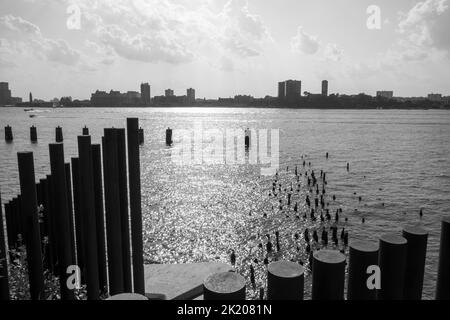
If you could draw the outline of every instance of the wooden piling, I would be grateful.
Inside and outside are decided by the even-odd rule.
[[[86,125],[82,130],[82,135],[89,135],[89,127],[88,129]]]
[[[68,267],[73,264],[72,257],[72,249],[71,244],[69,214],[65,167],[64,158],[64,149],[62,143],[49,144],[50,159],[51,173],[53,181],[55,205],[55,212],[54,216],[55,228],[59,275],[60,283],[61,300],[74,300],[74,291],[67,286],[67,280],[68,276],[67,271]]]
[[[103,292],[107,290],[107,273],[106,254],[104,218],[103,195],[102,170],[101,157],[101,146],[98,144],[92,144],[93,168],[94,190],[95,211],[96,223],[97,245],[98,260],[99,280],[99,286],[101,291]]]
[[[385,234],[380,237],[379,246],[379,260],[378,264],[381,271],[381,288],[378,293],[378,300],[399,300],[403,299],[407,251],[407,241],[404,237],[394,234]]]
[[[7,247],[5,242],[4,225],[4,221],[6,220],[6,216],[3,215],[3,208],[1,198],[1,191],[0,194],[0,301],[10,300],[9,291],[9,282],[7,260]]]
[[[44,245],[45,251],[44,264],[44,268],[48,270],[53,274],[53,240],[50,233],[50,225],[49,221],[50,217],[50,209],[49,188],[48,179],[40,179],[42,194],[44,210],[43,215],[43,224],[41,224],[42,228],[43,228],[42,233],[47,237],[47,241]]]
[[[12,142],[13,140],[13,135],[11,126],[8,125],[4,128],[5,132],[5,141],[8,142]]]
[[[13,230],[14,228],[13,221],[11,213],[11,202],[7,202],[4,206],[5,212],[5,217],[7,232],[7,239],[8,247],[11,249],[15,247],[15,235],[13,235]]]
[[[297,263],[286,261],[276,261],[278,262],[273,262],[268,265],[268,300],[303,300],[304,290],[304,270],[302,266]]]
[[[438,272],[436,292],[436,300],[450,300],[450,216],[447,216],[442,219],[441,226],[440,248],[439,259]]]
[[[343,300],[344,298],[345,262],[346,258],[347,257],[338,251],[334,250],[320,250],[313,253],[312,282],[312,300]]]
[[[94,192],[93,172],[91,138],[90,136],[78,136],[79,165],[79,169],[81,188],[81,198],[83,227],[84,231],[85,251],[86,280],[87,286],[87,296],[89,300],[95,300],[99,298],[99,283],[98,260],[97,247],[96,222]]]
[[[141,194],[140,169],[139,143],[138,132],[138,118],[127,118],[127,136],[128,158],[129,195],[130,203],[131,232],[132,248],[133,280],[134,293],[145,294],[144,266],[143,257],[142,221]]]
[[[57,128],[56,126],[55,133],[55,140],[58,144],[59,143],[63,142],[63,134],[62,129],[59,125]]]
[[[128,198],[127,177],[126,148],[125,133],[125,129],[116,129],[117,135],[118,168],[120,204],[121,227],[122,233],[122,254],[124,278],[124,292],[132,292],[131,260],[130,249],[129,226]]]
[[[33,152],[18,152],[18,159],[19,175],[21,195],[21,213],[25,218],[25,238],[27,254],[28,273],[29,277],[30,296],[32,300],[38,300],[43,298],[44,287],[43,269],[41,251],[41,244],[38,217],[34,165]]]
[[[74,217],[72,187],[71,168],[70,163],[65,163],[66,186],[67,190],[68,209],[69,213],[69,226],[70,242],[71,254],[72,264],[76,263],[75,237]]]
[[[173,142],[172,139],[172,129],[168,128],[166,130],[166,145],[170,146],[170,144],[171,146]]]
[[[57,247],[58,239],[58,234],[56,222],[56,216],[58,213],[56,207],[55,190],[54,177],[51,175],[47,175],[48,193],[49,201],[48,220],[47,222],[49,230],[50,246],[52,258],[52,268],[54,276],[59,276],[59,268],[57,268],[58,256],[58,245]]]
[[[245,279],[240,275],[234,272],[224,272],[222,273],[218,273],[211,275],[204,281],[203,288],[203,296],[204,300],[245,300],[246,290],[245,283]]]
[[[144,143],[144,129],[140,128],[138,130],[139,145],[145,144]]]
[[[367,280],[369,276],[367,270],[369,266],[378,266],[378,244],[365,241],[355,241],[350,243],[349,256],[348,278],[347,299],[350,300],[376,300],[377,289],[370,290],[367,286]]]
[[[85,250],[83,230],[82,208],[81,201],[81,186],[79,170],[79,158],[71,158],[72,172],[73,195],[75,226],[75,230],[77,255],[77,264],[81,271],[81,280],[83,284],[84,282],[85,255]]]
[[[103,150],[103,161],[105,197],[105,212],[106,224],[107,246],[108,265],[109,277],[109,290],[111,295],[119,294],[124,292],[123,263],[122,252],[123,254],[122,243],[121,216],[120,215],[120,193],[119,184],[118,165],[117,130],[113,128],[109,129],[104,129]]]
[[[422,294],[427,246],[428,232],[419,226],[406,226],[403,230],[403,236],[407,241],[407,247],[406,264],[404,288],[404,294],[403,299],[408,300],[421,300]]]
[[[37,129],[34,125],[30,127],[30,140],[32,143],[36,143],[38,139],[37,136]]]

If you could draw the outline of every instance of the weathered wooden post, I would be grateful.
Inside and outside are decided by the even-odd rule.
[[[404,288],[404,294],[403,299],[408,300],[421,300],[422,294],[427,245],[428,232],[419,226],[406,226],[403,230],[403,236],[407,241],[407,247],[406,264]]]
[[[103,161],[105,192],[105,210],[106,224],[107,246],[108,259],[109,281],[109,290],[111,295],[113,295],[124,292],[123,262],[122,235],[120,209],[120,195],[118,169],[117,130],[113,128],[109,129],[104,129],[103,150]]]
[[[97,246],[96,225],[96,220],[94,192],[93,172],[91,138],[90,136],[78,136],[79,165],[79,169],[81,188],[81,198],[83,227],[84,231],[85,251],[86,278],[87,288],[87,295],[89,300],[95,300],[99,298],[99,283],[98,260]]]
[[[86,125],[82,130],[82,135],[89,135],[89,127],[88,129]]]
[[[103,193],[102,173],[101,154],[101,146],[98,144],[92,144],[93,168],[94,190],[96,224],[97,244],[98,261],[99,279],[99,287],[102,292],[106,290],[107,286],[107,276],[106,253],[104,220]]]
[[[320,250],[313,253],[312,282],[312,300],[343,300],[344,298],[345,265],[346,256],[335,250]]]
[[[13,135],[11,126],[7,125],[5,128],[5,141],[8,142],[12,142],[13,140]]]
[[[123,254],[122,252],[124,279],[124,292],[132,292],[131,260],[130,249],[129,226],[128,199],[127,176],[126,147],[125,129],[116,129],[117,133],[118,168],[120,207],[122,238],[122,246]]]
[[[71,252],[72,264],[76,264],[75,236],[74,215],[73,204],[72,189],[71,168],[70,163],[65,163],[66,186],[67,190],[67,195],[69,215],[69,230],[71,243],[70,244]]]
[[[302,266],[297,263],[286,261],[276,261],[278,262],[273,262],[268,265],[268,300],[303,300],[304,290],[304,270]]]
[[[41,184],[44,210],[43,219],[42,230],[47,239],[45,246],[44,268],[48,269],[52,274],[53,272],[53,240],[51,236],[51,232],[49,220],[50,218],[50,209],[49,188],[48,179],[40,179]]]
[[[55,133],[55,141],[58,143],[63,142],[63,134],[62,129],[59,125],[57,128],[56,126]]]
[[[6,220],[6,215],[4,219],[3,212],[3,208],[1,204],[2,203],[1,198],[1,191],[0,194],[0,301],[10,300],[9,293],[9,282],[7,260],[7,254],[6,256],[7,248],[5,243],[4,224],[4,220]]]
[[[44,288],[43,270],[41,252],[41,243],[38,218],[36,191],[34,166],[33,153],[31,152],[18,152],[18,160],[20,187],[21,193],[21,213],[25,218],[25,236],[27,255],[28,270],[30,291],[31,300],[38,300],[43,298]]]
[[[385,234],[380,237],[379,254],[379,265],[381,272],[381,288],[378,293],[378,300],[399,300],[403,299],[406,266],[407,246],[407,241],[404,237],[393,234]]]
[[[144,143],[144,130],[143,128],[139,128],[138,130],[139,136],[139,145],[145,144]]]
[[[73,248],[71,246],[69,214],[67,194],[66,177],[65,169],[63,144],[59,143],[49,144],[50,157],[51,173],[53,181],[55,205],[55,213],[54,217],[56,238],[59,277],[60,279],[60,290],[62,300],[74,300],[74,293],[73,289],[68,288],[67,283],[68,274],[67,273],[67,268],[73,264],[72,259],[72,252]]]
[[[30,139],[32,143],[33,143],[37,142],[38,138],[37,137],[37,129],[34,125],[30,127]]]
[[[142,220],[141,195],[140,168],[139,146],[138,133],[138,118],[127,118],[127,136],[128,158],[129,193],[130,203],[131,232],[132,248],[133,272],[133,278],[134,292],[144,295],[145,293],[144,267],[143,258]]]
[[[168,128],[166,130],[166,145],[170,146],[170,144],[171,146],[173,142],[172,139],[172,129]]]
[[[11,214],[11,202],[7,202],[4,206],[5,212],[5,218],[7,231],[8,247],[11,249],[15,247],[15,237],[13,234],[14,225],[13,222],[13,218]]]
[[[207,277],[203,284],[203,294],[204,300],[245,300],[246,293],[245,280],[242,276],[234,272],[223,272],[214,274]]]
[[[376,243],[372,243],[365,241],[355,241],[350,244],[349,255],[348,280],[347,297],[348,300],[376,300],[376,289],[372,290],[368,288],[367,283],[368,275],[367,270],[369,266],[378,266],[378,246]]]
[[[57,244],[58,240],[58,235],[56,223],[56,216],[58,213],[56,208],[55,189],[54,178],[51,174],[46,176],[48,187],[48,195],[49,207],[48,205],[49,210],[47,212],[48,216],[47,223],[49,230],[50,244],[52,259],[52,270],[54,275],[57,276],[59,275],[59,269],[57,268],[58,254],[58,248]]]
[[[81,270],[82,275],[82,282],[84,282],[85,255],[85,249],[84,240],[82,212],[81,197],[81,186],[79,170],[79,158],[71,158],[72,172],[73,194],[74,206],[75,228],[76,241],[77,255],[77,264]]]
[[[441,228],[440,248],[438,273],[436,295],[436,300],[450,300],[450,216],[447,216],[442,219]]]

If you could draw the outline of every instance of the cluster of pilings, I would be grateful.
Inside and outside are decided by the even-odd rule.
[[[34,170],[33,152],[21,152],[17,153],[20,185],[20,195],[5,203],[5,216],[1,209],[0,226],[6,219],[7,243],[4,243],[3,228],[0,233],[0,300],[10,299],[9,290],[7,260],[13,264],[16,259],[15,254],[22,249],[26,249],[26,259],[28,267],[29,291],[32,300],[44,299],[44,271],[59,277],[61,300],[74,300],[77,284],[86,285],[88,299],[99,299],[102,294],[114,295],[124,293],[145,294],[143,255],[139,147],[140,133],[137,118],[127,118],[127,129],[105,129],[101,144],[93,144],[87,128],[83,128],[83,135],[78,136],[78,157],[71,158],[71,163],[65,163],[63,142],[49,143],[50,165],[51,173],[37,182]],[[80,273],[79,282],[69,278],[79,266]],[[56,141],[62,141],[62,130],[59,126],[56,130]]]
[[[420,300],[422,295],[428,232],[419,226],[406,226],[401,234],[386,234],[381,236],[378,244],[365,241],[355,241],[351,243],[347,265],[347,257],[338,250],[318,250],[313,254],[312,269],[312,287],[311,296],[312,300],[345,300],[345,289],[346,267],[348,271],[347,293],[346,300]],[[304,300],[304,266],[290,261],[276,261],[269,264],[267,270],[267,300]],[[246,288],[245,279],[239,274],[233,272],[212,274],[203,284],[205,300],[244,300],[246,295]],[[443,217],[442,223],[438,274],[436,288],[436,300],[450,300],[450,217]],[[264,299],[264,291],[259,298]]]

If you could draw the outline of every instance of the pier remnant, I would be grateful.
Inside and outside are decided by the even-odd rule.
[[[139,144],[140,145],[144,144],[144,130],[143,128],[139,128],[138,130],[138,134]]]
[[[312,280],[312,300],[343,300],[344,298],[345,264],[346,258],[343,254],[336,250],[320,250],[313,253]]]
[[[166,145],[171,146],[173,142],[172,139],[172,129],[168,128],[166,130],[166,136],[165,141],[166,139]]]
[[[4,130],[5,130],[5,141],[8,142],[12,142],[13,140],[13,135],[11,126],[7,125]]]
[[[442,219],[441,226],[440,250],[439,257],[439,262],[437,283],[436,292],[436,300],[450,300],[450,216],[447,216]]]
[[[377,244],[364,241],[355,241],[350,243],[349,256],[348,279],[347,300],[376,300],[376,290],[370,290],[367,286],[367,276],[368,278],[367,270],[369,266],[377,265],[378,261],[378,246]]]
[[[63,134],[62,129],[59,125],[57,128],[56,126],[55,133],[55,140],[58,144],[59,143],[63,142]]]
[[[37,142],[38,138],[37,137],[37,129],[34,125],[30,127],[30,139],[32,143],[33,143]]]
[[[234,272],[225,272],[221,273],[216,273],[207,277],[203,284],[204,288],[204,300],[245,300],[246,287],[245,286],[245,279],[240,275]]]
[[[10,300],[9,293],[8,270],[7,263],[6,246],[5,242],[4,227],[4,223],[3,208],[1,204],[1,192],[0,195],[0,301]]]
[[[268,280],[268,300],[303,300],[304,290],[304,270],[302,266],[297,263],[289,261],[276,261],[278,262],[273,262],[268,265],[267,282]]]
[[[385,234],[380,237],[379,244],[379,260],[378,264],[381,271],[381,288],[378,293],[378,299],[383,300],[402,300],[403,298],[406,266],[407,248],[407,241],[404,237],[394,234]]]
[[[403,230],[403,236],[407,241],[407,245],[406,268],[405,272],[404,295],[403,299],[408,300],[421,300],[423,285],[426,254],[428,236],[428,232],[419,226],[406,226]]]
[[[89,135],[89,128],[86,127],[88,126],[84,126],[84,128],[82,128],[82,135]]]

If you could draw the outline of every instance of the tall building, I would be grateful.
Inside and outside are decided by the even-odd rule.
[[[328,82],[327,80],[323,80],[322,83],[322,96],[328,96]]]
[[[195,102],[195,89],[191,88],[187,89],[187,103],[190,104],[194,104]]]
[[[392,99],[393,97],[393,91],[377,91],[376,94],[377,97],[382,97],[388,99]]]
[[[9,88],[9,84],[6,82],[0,82],[0,105],[6,105],[10,103],[11,97],[11,92]]]
[[[284,101],[285,97],[286,83],[284,82],[279,82],[278,85],[278,99],[282,101],[283,99]]]
[[[301,96],[301,81],[295,80],[287,80],[285,84],[285,97],[287,101],[291,103],[298,102]]]
[[[145,105],[147,106],[150,105],[151,101],[151,88],[149,84],[147,83],[141,83],[140,89],[141,91],[141,102]]]
[[[174,96],[174,91],[171,89],[166,89],[165,92],[165,97],[170,97]]]

